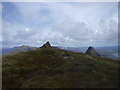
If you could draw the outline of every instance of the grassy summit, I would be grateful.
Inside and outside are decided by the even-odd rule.
[[[31,51],[19,53],[16,54],[11,56],[4,56],[3,59],[3,63],[2,61],[3,66],[2,71],[3,69],[3,88],[78,88],[89,87],[87,88],[94,87],[118,87],[119,81],[118,68],[119,70],[120,65],[119,65],[117,60],[114,60],[105,58],[95,57],[91,57],[87,55],[59,49],[57,48],[39,48],[39,49]]]

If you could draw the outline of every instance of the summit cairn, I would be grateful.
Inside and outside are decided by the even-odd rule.
[[[45,44],[42,44],[44,45],[40,48],[51,48],[52,47],[49,42],[48,40]]]
[[[91,46],[89,46],[89,47],[85,53],[86,54],[90,56],[100,57],[100,56],[95,49]]]

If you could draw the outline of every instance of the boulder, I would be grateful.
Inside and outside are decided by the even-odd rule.
[[[90,45],[85,53],[86,54],[90,56],[100,57],[100,56],[96,50],[91,46]]]

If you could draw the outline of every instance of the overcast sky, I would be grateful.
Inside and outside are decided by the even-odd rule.
[[[55,46],[76,47],[80,47],[84,46],[88,47],[89,45],[94,46],[113,46],[118,44],[118,3],[116,2],[106,2],[108,3],[102,2],[95,2],[97,3],[91,2],[86,2],[68,3],[56,2],[58,3],[51,2],[53,3],[47,2],[18,2],[3,2],[2,5],[2,23],[3,27],[2,29],[3,31],[2,36],[3,34],[3,39],[1,39],[1,41],[3,45],[3,47],[11,47],[19,45],[42,46],[41,45],[47,41],[50,41],[51,44]]]

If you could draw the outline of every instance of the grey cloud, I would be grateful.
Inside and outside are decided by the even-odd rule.
[[[91,7],[90,12],[88,8],[77,7],[77,8],[71,5],[62,4],[56,3],[51,4],[35,3],[28,3],[30,4],[22,3],[15,3],[16,7],[18,7],[23,19],[24,19],[24,23],[17,24],[9,22],[3,22],[4,25],[3,30],[3,44],[6,45],[26,44],[35,45],[40,45],[49,40],[53,45],[66,46],[85,46],[90,44],[93,45],[102,45],[102,44],[106,45],[110,45],[112,43],[116,43],[117,41],[117,34],[118,32],[116,26],[117,28],[117,22],[113,20],[109,20],[112,18],[110,17],[107,18],[109,19],[103,20],[99,23],[98,22],[99,21],[101,16],[104,16],[103,12],[106,13],[109,9],[110,8],[104,10],[100,8],[102,7],[101,5],[96,4],[96,6]],[[46,23],[50,23],[52,25],[51,26],[47,28]],[[26,27],[30,28],[30,31],[25,31],[25,28],[28,28]],[[92,9],[93,10],[95,9],[96,12],[95,13],[91,13]],[[93,25],[96,25],[99,24],[97,29],[95,28],[97,27]],[[90,14],[90,18],[88,15],[88,10]],[[98,5],[99,9],[99,12],[98,9],[96,7]],[[80,13],[79,11],[80,9]]]
[[[79,22],[75,22],[71,19],[70,18],[66,18],[66,20],[63,20],[63,22],[58,23],[53,26],[53,30],[59,32],[60,34],[61,32],[65,41],[63,42],[69,42],[70,38],[71,39],[77,42],[80,42],[86,45],[87,44],[93,43],[91,44],[99,43],[100,45],[102,44],[106,45],[104,44],[112,44],[110,43],[114,44],[112,43],[116,44],[118,39],[118,35],[117,22],[113,20],[112,19],[100,22],[99,27],[102,27],[98,29],[100,30],[97,30],[97,33],[96,30],[97,29],[94,29],[87,24],[87,23],[83,21]],[[65,37],[69,37],[69,39],[65,40]]]
[[[117,42],[115,41],[118,40],[118,25],[116,21],[112,20],[108,20],[107,24],[105,21],[103,23],[102,21],[100,25],[102,26],[100,26],[101,28],[98,33],[98,40],[102,40],[107,42],[106,43],[111,41],[115,42],[113,41]]]
[[[92,39],[95,33],[94,32],[91,28],[89,28],[87,24],[83,21],[79,22],[75,22],[71,19],[67,19],[62,22],[58,24],[55,24],[53,28],[53,30],[58,32],[62,33],[64,37],[69,37],[71,39],[79,41],[89,41],[89,39]]]

